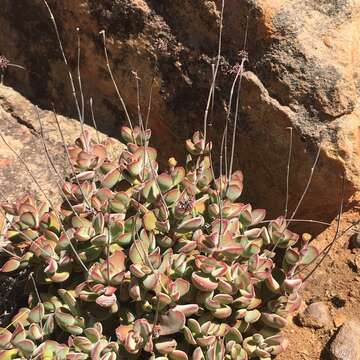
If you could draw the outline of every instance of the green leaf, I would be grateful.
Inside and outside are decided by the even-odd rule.
[[[306,265],[310,264],[314,261],[316,260],[319,255],[319,253],[318,249],[313,246],[310,245],[300,251],[301,257],[301,263],[302,265]]]
[[[14,359],[18,357],[18,349],[13,349],[9,350],[4,350],[0,351],[0,360],[10,360]]]
[[[157,178],[157,180],[161,190],[164,192],[168,191],[173,185],[173,181],[171,176],[170,175],[166,173],[161,173]]]
[[[156,217],[152,211],[149,211],[145,213],[143,217],[144,226],[146,230],[151,231],[155,229],[156,228],[156,224],[157,220]]]
[[[172,179],[173,183],[173,186],[175,186],[182,182],[184,180],[185,176],[186,173],[184,168],[182,167],[176,167],[171,174]]]
[[[145,264],[146,262],[146,258],[148,254],[148,248],[145,244],[138,240],[134,240],[134,241],[129,251],[129,257],[133,264]]]
[[[30,212],[25,212],[27,213],[23,213],[20,217],[20,221],[26,225],[32,228],[36,228],[38,225],[38,217],[34,215],[34,214]]]
[[[40,323],[42,320],[45,314],[44,306],[42,303],[38,303],[30,312],[28,316],[28,318],[31,322],[36,323]]]

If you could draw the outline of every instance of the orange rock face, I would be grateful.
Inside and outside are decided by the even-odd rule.
[[[210,120],[209,135],[218,149],[226,118],[224,106],[228,99],[233,77],[228,71],[239,61],[237,54],[243,47],[246,24],[249,16],[247,44],[249,59],[243,81],[236,151],[236,168],[243,169],[246,179],[244,198],[268,209],[273,217],[284,212],[287,156],[289,146],[289,126],[294,129],[293,150],[290,181],[290,213],[295,208],[305,186],[320,143],[322,148],[311,186],[297,216],[325,220],[331,220],[338,212],[343,172],[345,176],[345,198],[350,204],[360,189],[360,116],[359,112],[360,82],[359,78],[360,60],[360,6],[357,1],[343,0],[329,1],[275,0],[225,0],[223,53],[215,97],[215,104]],[[137,90],[132,70],[140,77],[140,104],[144,118],[147,112],[150,88],[153,83],[151,112],[149,123],[153,131],[154,145],[161,148],[160,154],[164,161],[173,154],[181,159],[184,140],[196,129],[202,128],[203,115],[211,79],[211,65],[216,59],[220,1],[156,0],[81,1],[53,0],[49,3],[53,9],[75,79],[76,75],[76,26],[81,28],[81,66],[83,87],[87,104],[91,96],[94,101],[96,118],[101,130],[117,138],[120,124],[125,123],[124,113],[118,101],[107,71],[99,31],[106,29],[111,64],[120,89],[134,122],[137,122]],[[2,0],[0,15],[3,30],[0,34],[0,51],[12,61],[26,67],[26,71],[10,67],[5,74],[5,83],[14,87],[36,103],[48,109],[54,101],[59,112],[76,117],[66,70],[63,65],[49,17],[42,2]]]

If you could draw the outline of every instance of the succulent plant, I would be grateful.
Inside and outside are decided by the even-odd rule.
[[[86,131],[67,149],[71,163],[71,176],[65,180],[62,189],[63,201],[58,210],[28,194],[13,203],[1,203],[2,212],[6,214],[7,226],[2,226],[2,243],[11,256],[2,264],[1,273],[14,273],[26,269],[33,279],[27,284],[28,306],[19,309],[6,329],[0,329],[0,360],[25,358],[88,359],[114,360],[118,359],[223,360],[269,359],[285,349],[287,344],[282,332],[287,323],[287,317],[300,307],[301,277],[295,275],[318,256],[317,249],[288,229],[286,220],[281,217],[264,225],[265,211],[237,201],[243,190],[243,175],[239,170],[229,177],[214,178],[210,155],[211,143],[206,143],[199,131],[186,144],[188,155],[185,167],[179,166],[174,158],[169,159],[167,169],[161,172],[157,162],[157,151],[149,145],[151,132],[123,127],[121,132],[124,142],[118,153],[114,154],[111,142],[96,143]]]

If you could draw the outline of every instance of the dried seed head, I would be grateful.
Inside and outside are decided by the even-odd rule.
[[[232,75],[233,74],[238,74],[241,70],[241,65],[240,63],[236,63],[235,65],[231,67],[228,71],[228,74]]]
[[[10,63],[10,61],[4,56],[0,56],[0,69],[3,70],[7,68]]]
[[[240,59],[245,59],[243,60],[247,61],[249,60],[249,56],[247,51],[246,50],[242,50],[240,51],[239,51],[238,55]]]

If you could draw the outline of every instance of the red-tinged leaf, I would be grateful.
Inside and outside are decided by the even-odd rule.
[[[19,309],[18,313],[13,317],[11,322],[15,327],[20,324],[21,325],[26,323],[27,321],[28,315],[30,311],[28,308],[22,308],[20,309]]]
[[[195,286],[197,288],[202,291],[209,292],[214,290],[218,287],[218,283],[217,283],[213,281],[208,277],[206,277],[202,274],[198,272],[193,272],[192,275],[191,280],[192,278],[192,282]]]
[[[103,295],[99,296],[96,300],[96,303],[100,306],[106,308],[108,308],[112,306],[116,303],[117,300],[115,294],[113,294],[109,296]]]
[[[274,314],[266,313],[262,313],[262,317],[261,318],[265,325],[269,326],[273,328],[279,329],[285,327],[288,323],[288,321],[282,317],[278,315]]]
[[[198,313],[199,309],[199,305],[195,304],[188,304],[184,305],[177,305],[172,309],[175,311],[179,311],[181,312],[187,317],[191,316]]]
[[[174,350],[173,352],[169,354],[169,358],[172,360],[188,360],[188,357],[186,353],[180,350]]]
[[[113,194],[113,192],[108,188],[101,188],[100,190],[96,192],[96,197],[102,202],[103,202],[112,198]]]
[[[56,261],[52,258],[50,258],[47,267],[45,267],[44,271],[47,275],[51,275],[55,273],[56,273],[57,269],[58,269],[58,265]]]
[[[181,194],[180,190],[176,188],[169,191],[164,195],[165,201],[167,205],[171,205],[177,202]]]
[[[197,339],[197,344],[203,347],[208,347],[214,344],[216,340],[216,337],[214,336],[204,336],[202,337]]]
[[[28,333],[29,331],[29,336],[30,336],[32,340],[38,340],[42,338],[44,334],[43,335],[42,330],[39,324],[32,323],[29,328]]]
[[[135,177],[141,174],[143,170],[144,166],[144,163],[142,159],[137,159],[139,160],[133,159],[133,161],[128,165],[127,169],[131,176]]]
[[[123,343],[125,342],[127,335],[128,337],[129,332],[133,330],[133,325],[120,325],[116,330],[116,334],[120,342]]]
[[[11,340],[12,336],[11,332],[6,329],[2,328],[0,328],[0,348],[5,348],[5,346],[9,344]]]
[[[159,335],[162,336],[170,335],[178,332],[182,329],[184,328],[186,320],[185,315],[181,312],[170,309],[166,315],[162,315],[159,320],[160,328]]]
[[[173,338],[172,340],[164,341],[156,343],[155,346],[156,350],[161,354],[166,355],[164,354],[168,354],[174,351],[177,345],[177,343]]]
[[[14,258],[11,259],[5,262],[5,264],[1,267],[0,272],[4,272],[5,273],[14,271],[18,269],[20,265],[20,261]]]
[[[105,280],[101,271],[102,267],[101,264],[97,263],[95,263],[89,270],[89,277],[94,281],[98,283],[104,283],[105,281]]]
[[[35,349],[35,345],[33,341],[28,339],[26,339],[18,342],[17,342],[16,346],[27,358],[33,353]]]
[[[78,241],[88,241],[94,234],[94,229],[91,227],[82,227],[75,231],[74,236]]]
[[[280,289],[280,285],[279,284],[274,278],[271,274],[270,276],[269,275],[265,280],[265,282],[267,286],[272,292],[277,293],[278,293]]]
[[[18,342],[23,340],[26,339],[26,332],[23,325],[20,323],[18,324],[17,324],[15,329],[12,335],[11,342],[15,347]]]
[[[51,281],[55,282],[56,283],[61,283],[65,281],[69,278],[70,274],[69,272],[58,272],[56,273],[50,277]]]
[[[92,154],[96,155],[98,158],[99,159],[98,164],[101,164],[106,158],[107,157],[106,150],[105,146],[101,144],[96,144],[92,146],[91,150]]]
[[[312,263],[318,258],[319,254],[319,252],[317,248],[313,246],[310,245],[300,251],[301,257],[301,264],[303,265],[307,265]]]
[[[73,335],[79,335],[83,333],[83,331],[82,327],[75,325],[71,325],[73,326],[62,326],[63,330],[64,330]]]
[[[39,224],[39,219],[36,212],[32,213],[33,212],[24,212],[20,217],[20,221],[26,225],[32,228],[36,228]]]
[[[182,167],[177,167],[172,171],[171,175],[173,183],[173,186],[175,186],[182,182],[184,180],[186,173],[184,168]]]
[[[55,313],[55,319],[58,324],[66,327],[74,325],[76,321],[75,317],[65,308],[63,307],[58,309],[57,309]]]
[[[266,215],[266,210],[264,209],[256,209],[251,212],[251,215],[252,221],[251,225],[255,225],[264,220],[264,219]]]
[[[125,262],[126,256],[124,252],[120,250],[117,250],[110,256],[108,260],[110,269],[110,276],[111,278],[117,274],[122,273],[125,269]],[[104,272],[104,268],[107,268],[106,263],[103,269],[103,274]]]
[[[187,254],[192,252],[192,251],[196,249],[197,245],[197,242],[195,241],[190,241],[188,242],[178,250],[179,253],[183,253]]]
[[[80,181],[90,180],[94,178],[95,174],[95,172],[93,171],[86,171],[82,172],[76,175],[76,178]]]
[[[292,292],[300,289],[303,283],[301,279],[285,279],[282,286],[287,292],[292,293]]]
[[[153,290],[157,287],[159,280],[159,275],[156,271],[156,273],[151,274],[145,277],[145,279],[143,279],[143,284],[145,288],[145,289],[149,290]]]
[[[182,295],[183,296],[189,292],[190,288],[190,283],[184,279],[178,278],[173,282],[173,286],[175,291],[179,292],[181,298]]]
[[[114,360],[118,359],[118,358],[115,352],[108,352],[101,356],[100,360]]]
[[[132,131],[129,127],[124,126],[122,127],[121,128],[121,136],[125,142],[130,142],[131,144],[134,140],[134,135]]]
[[[110,189],[115,186],[118,181],[120,180],[121,174],[119,170],[120,169],[115,168],[106,174],[102,181],[102,186],[103,186]]]
[[[205,357],[200,347],[197,347],[194,351],[193,353],[192,360],[205,360]]]
[[[94,344],[88,339],[86,337],[80,336],[76,336],[73,341],[75,346],[82,351],[83,351],[86,353],[90,353],[93,348]]]
[[[87,354],[76,353],[74,352],[68,352],[66,356],[66,360],[85,360],[89,358]]]
[[[172,187],[173,183],[172,178],[169,174],[165,173],[161,173],[157,178],[158,183],[162,191],[164,191],[164,192],[168,190]]]
[[[159,308],[162,309],[166,307],[167,305],[171,304],[172,300],[170,296],[166,294],[162,293],[161,292],[158,296],[159,304]]]
[[[176,230],[176,232],[181,233],[186,233],[188,232],[197,230],[199,228],[204,225],[204,218],[201,216],[197,216],[199,217],[196,217],[185,220],[179,224]]]

